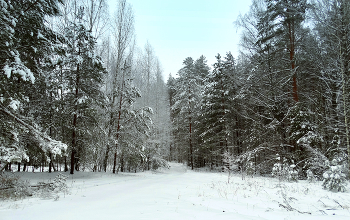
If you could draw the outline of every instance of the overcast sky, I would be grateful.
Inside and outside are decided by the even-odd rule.
[[[252,0],[126,0],[132,5],[135,15],[135,30],[137,37],[137,46],[143,48],[148,39],[154,50],[162,65],[164,72],[164,80],[168,78],[170,72],[174,77],[182,66],[183,60],[187,57],[192,57],[195,61],[201,54],[206,57],[210,66],[214,63],[216,54],[219,53],[223,56],[230,50],[235,57],[238,53],[238,45],[240,37],[240,33],[233,23],[237,18],[240,13],[245,14],[249,9]],[[117,0],[108,0],[111,13],[116,10]]]

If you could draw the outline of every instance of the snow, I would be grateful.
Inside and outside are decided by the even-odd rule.
[[[76,58],[77,62],[77,64],[82,64],[84,60],[82,56],[78,55]]]
[[[10,106],[13,110],[17,110],[20,104],[20,101],[16,100],[12,100],[9,105],[9,108]]]
[[[350,189],[345,193],[333,193],[322,189],[321,182],[311,183],[301,181],[292,183],[286,182],[280,182],[276,179],[261,177],[250,177],[246,176],[243,181],[241,175],[231,176],[230,183],[227,183],[228,177],[226,173],[214,173],[201,171],[191,171],[181,164],[171,163],[171,168],[155,172],[127,173],[114,174],[108,173],[77,172],[73,175],[69,175],[67,182],[70,187],[70,193],[66,195],[62,194],[58,200],[33,198],[16,201],[0,201],[0,219],[33,219],[37,220],[74,219],[126,219],[131,220],[160,219],[175,220],[199,219],[203,220],[210,219],[220,220],[225,219],[245,220],[264,219],[301,219],[306,220],[313,219],[317,220],[328,219],[350,219]],[[23,179],[29,179],[34,184],[39,181],[47,181],[54,178],[58,173],[28,173],[21,173]],[[288,204],[294,211],[287,211]],[[312,214],[301,214],[306,211]]]
[[[38,39],[45,39],[44,36],[39,32],[41,31],[38,31],[37,38]]]
[[[15,27],[17,23],[15,19],[12,19],[11,21],[13,26]]]
[[[7,65],[5,65],[3,71],[4,69],[4,72],[8,79],[9,78],[11,77],[11,68]]]

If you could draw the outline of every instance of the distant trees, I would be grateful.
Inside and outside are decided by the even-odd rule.
[[[223,154],[229,150],[234,151],[232,135],[237,136],[236,112],[233,110],[236,85],[235,78],[235,62],[231,53],[227,53],[227,55],[223,61],[218,53],[217,57],[217,61],[214,65],[214,69],[211,73],[205,57],[203,55],[195,61],[191,58],[186,58],[183,63],[184,67],[178,71],[179,77],[175,79],[170,77],[168,81],[168,91],[171,109],[171,115],[173,131],[173,141],[172,156],[180,161],[184,159],[188,161],[188,165],[192,168],[205,166],[218,167],[223,165]]]
[[[180,160],[187,158],[187,161],[193,170],[196,157],[198,138],[195,132],[198,127],[198,117],[200,113],[200,103],[202,99],[202,89],[204,89],[204,81],[209,73],[209,68],[206,63],[206,58],[203,56],[195,61],[190,57],[186,58],[183,63],[184,67],[178,71],[179,76],[176,80],[170,79],[167,86],[171,86],[169,91],[169,96],[171,96],[171,113],[174,132],[173,131],[174,138],[177,142],[176,145],[189,146],[183,150],[178,146]]]
[[[152,110],[152,114],[149,115],[152,122],[150,125],[150,130],[144,139],[143,144],[144,151],[142,153],[143,168],[147,170],[164,164],[165,154],[167,159],[169,155],[170,137],[170,122],[167,93],[167,89],[162,76],[163,72],[161,64],[153,48],[149,42],[147,42],[142,50],[138,50],[137,57],[135,61],[135,70],[133,75],[135,84],[140,90],[143,97],[135,104],[136,108],[146,107]]]

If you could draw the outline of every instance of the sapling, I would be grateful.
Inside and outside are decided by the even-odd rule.
[[[346,176],[344,173],[346,165],[339,165],[337,160],[333,159],[331,163],[328,161],[325,162],[325,164],[328,168],[328,170],[323,173],[323,179],[324,177],[323,184],[322,183],[323,188],[328,190],[331,191],[345,192],[347,183],[346,180]]]
[[[316,181],[316,178],[311,169],[308,169],[306,173],[307,174],[307,178],[308,182],[311,182],[309,183],[314,182]]]
[[[278,154],[276,155],[279,157],[275,158],[280,162],[275,163],[272,169],[272,176],[276,177],[280,180],[297,181],[298,179],[298,172],[296,168],[296,165],[293,164],[289,165],[286,158],[283,158],[282,162],[281,159]]]
[[[68,178],[68,176],[61,173],[59,173],[55,178],[53,181],[53,183],[52,187],[53,191],[58,192],[62,192],[66,193],[68,191],[68,187],[66,181]]]
[[[288,181],[296,181],[294,182],[298,181],[298,171],[296,170],[296,166],[297,165],[293,164],[289,166],[288,173],[288,178],[287,176]]]
[[[227,151],[223,154],[223,160],[224,164],[223,168],[225,172],[228,172],[228,184],[230,181],[230,179],[232,171],[232,167],[234,164],[235,160],[234,156]]]
[[[252,161],[248,161],[246,165],[246,174],[249,176],[253,177],[255,173],[255,163]]]

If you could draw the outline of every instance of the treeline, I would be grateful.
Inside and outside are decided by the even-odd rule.
[[[169,122],[169,113],[167,109],[166,86],[162,78],[162,70],[161,65],[151,45],[147,43],[144,49],[140,49],[135,42],[134,17],[132,6],[124,0],[119,0],[113,16],[109,16],[109,9],[105,0],[32,0],[14,1],[0,0],[0,30],[0,153],[1,169],[9,168],[11,163],[18,163],[19,169],[21,164],[37,166],[49,163],[49,173],[59,164],[64,166],[64,170],[73,174],[74,170],[109,171],[133,171],[155,168],[165,165],[165,160]]]
[[[324,171],[331,165],[341,165],[347,168],[350,151],[349,140],[350,45],[350,2],[346,0],[320,0],[316,1],[298,0],[253,0],[249,13],[239,17],[236,23],[243,31],[241,39],[241,51],[238,59],[234,59],[231,53],[227,53],[223,58],[219,54],[211,72],[203,56],[196,60],[187,57],[183,63],[183,68],[179,70],[177,78],[170,78],[167,83],[170,100],[173,144],[171,150],[171,158],[181,161],[187,161],[192,168],[205,166],[221,169],[232,165],[243,171],[248,168],[262,174],[271,174],[273,168],[289,167],[298,171],[300,177],[305,177],[311,172],[321,178]]]

